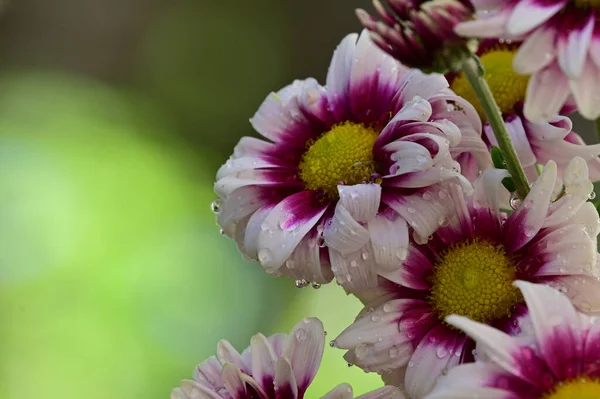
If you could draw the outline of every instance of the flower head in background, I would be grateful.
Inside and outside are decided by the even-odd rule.
[[[527,119],[523,113],[523,105],[529,80],[529,76],[516,73],[512,66],[515,55],[519,48],[519,43],[488,39],[481,42],[477,52],[485,71],[485,78],[503,115],[509,133],[521,163],[530,182],[534,182],[538,177],[537,167],[553,160],[557,163],[559,177],[557,186],[561,186],[561,177],[570,160],[577,156],[585,159],[588,165],[590,180],[594,182],[600,180],[600,145],[586,145],[581,137],[572,130],[572,121],[565,115],[556,115],[545,122],[535,123]],[[486,122],[486,117],[475,94],[465,76],[461,72],[448,77],[453,91],[473,104],[483,121]],[[484,123],[485,138],[490,146],[498,144],[489,124]],[[469,166],[461,162],[463,175],[468,173]],[[561,112],[572,112],[572,107],[566,105]],[[478,170],[478,165],[472,164],[471,169]]]
[[[361,35],[349,34],[335,51],[327,77],[327,87],[320,86],[314,79],[298,81],[267,97],[251,121],[254,128],[271,142],[245,137],[240,140],[231,159],[218,170],[215,191],[222,197],[214,204],[223,232],[236,240],[240,249],[246,256],[259,261],[267,272],[319,283],[327,283],[334,277],[348,290],[377,285],[377,271],[398,268],[407,251],[410,225],[422,238],[432,234],[446,216],[437,194],[439,182],[456,181],[470,185],[460,173],[460,166],[453,158],[468,150],[484,164],[490,158],[481,136],[481,122],[472,106],[449,90],[447,81],[440,75],[425,75],[415,70],[408,70],[375,46],[365,30]],[[437,197],[437,201],[422,200],[427,195]],[[423,214],[436,216],[422,219]]]
[[[455,28],[458,34],[469,37],[509,39],[522,41],[513,61],[514,70],[518,73],[532,75],[527,87],[524,111],[526,117],[533,122],[541,123],[549,121],[556,116],[572,95],[581,114],[588,119],[594,119],[600,117],[600,3],[596,0],[554,0],[544,1],[522,0],[499,0],[495,1],[473,0],[479,19],[462,23]]]
[[[565,172],[565,193],[553,203],[551,198],[556,176],[556,163],[549,162],[527,196],[508,218],[499,208],[501,181],[508,175],[505,170],[489,169],[476,181],[473,195],[465,198],[460,190],[453,189],[447,192],[447,205],[454,207],[453,216],[424,243],[412,242],[406,259],[400,269],[383,275],[378,289],[356,294],[365,302],[365,312],[333,342],[334,346],[348,350],[346,360],[366,370],[381,372],[397,384],[403,384],[412,399],[421,398],[433,387],[436,377],[458,364],[471,361],[473,344],[465,334],[448,326],[444,321],[447,316],[457,314],[513,333],[519,330],[519,318],[526,313],[519,292],[512,284],[516,280],[524,280],[551,285],[562,289],[581,310],[600,312],[600,284],[597,267],[596,239],[600,228],[597,211],[592,204],[586,201],[593,188],[587,177],[587,166],[581,158],[575,158]]]
[[[324,332],[322,324],[318,319],[311,318],[303,320],[295,326],[288,337],[283,334],[276,334],[268,338],[260,333],[251,338],[251,346],[240,354],[226,341],[220,341],[217,350],[217,357],[212,357],[197,366],[192,380],[183,380],[180,386],[172,391],[171,399],[303,399],[307,389],[315,376],[320,365],[324,347]],[[402,395],[395,387],[384,387],[358,397],[362,399],[402,399]],[[342,384],[323,397],[323,399],[353,399],[352,388],[346,384]]]
[[[578,313],[565,295],[550,287],[519,281],[514,284],[520,289],[529,310],[529,320],[532,326],[531,331],[523,336],[512,337],[496,329],[460,316],[449,316],[448,323],[464,331],[477,342],[478,362],[457,367],[449,371],[447,375],[440,378],[434,390],[426,399],[484,398],[511,399],[515,398],[540,399],[594,399],[600,397],[600,325],[597,320]]]
[[[469,1],[453,0],[384,0],[384,5],[378,0],[372,0],[379,19],[370,15],[365,10],[357,9],[357,15],[363,26],[369,30],[374,42],[383,50],[407,66],[421,69],[425,71],[445,72],[458,69],[467,49],[465,40],[454,33],[454,27],[459,23],[472,17],[473,11]]]

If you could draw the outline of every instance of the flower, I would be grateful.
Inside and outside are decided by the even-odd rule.
[[[457,364],[471,361],[473,344],[466,335],[448,326],[444,321],[448,315],[457,314],[514,333],[519,331],[519,319],[527,313],[512,282],[518,279],[551,285],[564,290],[579,308],[586,311],[600,311],[600,282],[598,278],[596,240],[600,227],[597,212],[592,203],[586,201],[594,186],[587,180],[587,166],[581,158],[575,158],[565,171],[565,193],[552,203],[551,196],[556,177],[556,163],[549,162],[525,199],[508,218],[498,207],[501,182],[508,174],[505,170],[487,169],[475,183],[473,195],[466,198],[456,188],[449,190],[447,197],[454,207],[454,215],[425,243],[411,242],[408,256],[399,270],[384,274],[379,289],[357,294],[366,305],[363,314],[334,340],[333,345],[348,350],[346,360],[368,371],[382,372],[388,381],[403,382],[411,398],[421,398],[432,388],[435,378]]]
[[[262,333],[252,337],[250,346],[240,354],[225,340],[220,341],[217,348],[218,359],[214,356],[197,366],[192,380],[183,380],[180,386],[172,391],[171,399],[299,399],[303,398],[319,367],[323,352],[325,335],[322,324],[317,318],[307,318],[298,323],[287,338],[284,334],[276,334],[267,338]],[[358,397],[364,399],[402,399],[402,395],[396,388],[387,386]],[[346,384],[341,384],[322,398],[331,399],[353,399],[352,388]]]
[[[440,378],[434,390],[426,399],[481,398],[576,399],[591,399],[600,397],[600,325],[597,320],[577,312],[567,297],[558,291],[547,286],[518,281],[514,284],[520,289],[529,309],[531,330],[523,336],[512,337],[487,325],[481,324],[460,316],[449,316],[448,323],[464,331],[477,342],[477,362],[456,367]]]
[[[532,76],[528,83],[524,111],[527,118],[536,123],[547,122],[555,116],[572,95],[582,115],[590,120],[600,117],[600,97],[597,93],[600,89],[600,3],[596,0],[553,0],[545,1],[523,0],[499,0],[495,1],[473,0],[479,19],[460,23],[455,30],[460,36],[509,39],[522,41],[513,61],[514,70],[518,73]]]
[[[489,153],[480,135],[481,123],[472,106],[449,90],[447,81],[440,75],[425,75],[416,70],[408,70],[374,46],[365,30],[361,35],[349,34],[335,51],[329,70],[326,87],[322,87],[313,79],[298,81],[267,97],[250,122],[257,131],[272,142],[246,137],[242,138],[234,150],[233,156],[218,170],[215,191],[222,197],[212,205],[218,214],[217,220],[226,235],[235,238],[241,251],[249,258],[258,260],[267,272],[319,283],[329,283],[335,273],[338,282],[348,289],[376,285],[377,269],[397,268],[408,247],[408,222],[420,236],[427,237],[436,229],[445,209],[433,201],[423,201],[421,196],[442,181],[464,181],[465,189],[471,185],[460,175],[459,164],[452,159],[467,150],[483,164],[489,161]]]
[[[566,116],[557,114],[545,122],[535,123],[526,118],[523,112],[523,104],[529,80],[529,76],[516,73],[512,67],[514,57],[519,47],[518,43],[488,39],[480,43],[477,53],[485,70],[485,77],[504,118],[505,122],[520,161],[530,182],[537,180],[537,165],[543,165],[552,159],[557,163],[559,179],[557,181],[561,187],[561,177],[570,160],[578,155],[587,161],[591,182],[600,180],[600,145],[586,145],[582,138],[572,130],[572,121]],[[449,77],[452,90],[473,104],[484,123],[486,118],[477,98],[466,78],[461,72]],[[484,124],[484,137],[490,146],[498,144],[489,123]],[[461,162],[463,175],[468,173],[469,165]],[[573,110],[568,107],[563,107],[562,113]],[[471,162],[471,169],[478,170],[478,166]]]
[[[373,4],[381,20],[369,15],[365,10],[359,9],[356,12],[361,24],[370,31],[373,41],[382,49],[405,65],[427,71],[444,72],[458,69],[467,49],[465,40],[454,33],[454,28],[458,23],[466,20],[472,16],[473,11],[469,1],[453,0],[386,0],[389,12],[379,0],[373,0]]]

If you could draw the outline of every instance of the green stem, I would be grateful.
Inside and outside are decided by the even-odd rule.
[[[529,191],[529,185],[522,166],[519,160],[515,149],[503,119],[499,108],[496,103],[488,85],[483,75],[483,70],[478,58],[474,55],[466,59],[462,66],[462,70],[473,89],[478,99],[491,126],[500,148],[502,150],[508,171],[511,175],[515,184],[517,195],[523,200]]]

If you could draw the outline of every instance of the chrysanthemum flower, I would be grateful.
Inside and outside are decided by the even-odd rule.
[[[516,72],[511,68],[520,44],[513,42],[505,42],[489,39],[480,43],[477,53],[485,70],[485,77],[503,115],[505,122],[521,163],[530,182],[537,180],[537,165],[543,165],[552,159],[557,163],[559,178],[571,159],[578,156],[587,161],[591,181],[600,181],[600,145],[586,145],[581,137],[572,130],[572,121],[566,116],[556,114],[546,122],[535,123],[527,119],[523,113],[523,104],[530,77]],[[486,117],[476,96],[466,78],[461,72],[449,77],[453,91],[473,104],[481,118],[485,123]],[[490,125],[486,123],[484,127],[485,137],[489,145],[498,145]],[[574,108],[569,105],[561,111],[570,113]],[[468,174],[468,165],[463,163],[463,174]],[[472,164],[471,168],[478,170],[477,164]]]
[[[526,313],[519,292],[512,284],[517,279],[552,285],[563,290],[581,310],[600,311],[600,283],[598,279],[596,240],[600,227],[597,212],[592,204],[586,201],[593,188],[587,177],[587,166],[581,158],[575,158],[565,172],[565,193],[553,203],[551,197],[556,177],[556,163],[549,162],[521,205],[508,217],[499,210],[498,198],[502,179],[508,175],[505,170],[487,169],[476,182],[472,196],[465,198],[460,190],[452,189],[447,195],[455,210],[453,217],[423,245],[412,241],[408,256],[399,270],[385,274],[378,289],[356,294],[366,303],[364,313],[331,344],[348,351],[345,359],[366,370],[380,372],[397,383],[404,383],[411,398],[420,398],[430,390],[436,377],[455,365],[472,360],[472,342],[461,332],[448,326],[444,321],[447,316],[457,314],[513,333],[519,330],[518,319]]]
[[[457,24],[470,18],[474,12],[469,1],[453,0],[383,0],[387,8],[378,0],[372,0],[379,19],[373,17],[364,10],[358,8],[357,15],[363,26],[369,30],[374,42],[383,50],[407,66],[428,71],[444,72],[458,68],[467,48],[465,40],[454,33],[454,28]]]
[[[298,81],[267,97],[250,122],[257,131],[272,142],[246,137],[240,140],[231,159],[218,170],[215,190],[222,198],[215,203],[220,224],[225,234],[234,238],[245,255],[260,262],[267,272],[320,283],[330,282],[334,273],[338,282],[348,289],[376,285],[377,270],[397,268],[408,247],[408,223],[422,238],[432,234],[445,217],[445,208],[437,194],[437,183],[445,181],[463,181],[458,163],[452,158],[467,150],[483,162],[489,162],[488,150],[480,136],[481,123],[472,106],[449,90],[447,81],[440,75],[425,75],[415,70],[408,70],[373,45],[366,31],[359,37],[355,34],[348,35],[335,51],[327,77],[327,87],[322,87],[313,79]],[[423,199],[436,195],[434,200]]]
[[[527,118],[534,122],[549,121],[554,117],[572,95],[581,114],[588,119],[594,119],[600,116],[600,21],[600,3],[596,0],[553,0],[545,1],[523,0],[472,0],[480,19],[461,23],[456,28],[456,32],[464,36],[486,38],[501,38],[523,41],[513,61],[515,72],[532,76],[528,84],[524,111]]]
[[[600,322],[577,312],[567,297],[558,291],[546,286],[519,281],[514,284],[520,289],[529,310],[531,331],[521,337],[512,337],[487,325],[481,324],[460,316],[449,316],[446,322],[464,331],[477,342],[478,362],[456,367],[446,375],[440,378],[434,390],[426,399],[482,398],[486,399],[600,399]]]
[[[260,333],[252,337],[250,346],[240,354],[226,341],[220,341],[217,348],[217,357],[212,357],[197,366],[192,380],[183,380],[180,386],[172,391],[171,399],[303,399],[319,367],[324,349],[324,332],[322,323],[316,318],[306,318],[295,326],[288,337],[283,334],[276,334],[267,338]],[[402,395],[395,387],[384,387],[358,397],[362,399],[402,399]],[[341,384],[322,398],[327,399],[353,399],[352,388],[347,384]]]

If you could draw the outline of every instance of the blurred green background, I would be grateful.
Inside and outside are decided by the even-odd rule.
[[[286,332],[304,316],[319,316],[332,338],[351,322],[361,306],[336,286],[298,290],[290,280],[269,278],[257,265],[244,262],[231,241],[220,236],[210,207],[214,174],[241,135],[254,135],[248,121],[265,96],[296,78],[314,76],[323,81],[332,49],[347,32],[360,29],[352,12],[362,1],[283,1],[267,0],[218,2],[205,0],[17,0],[5,4],[0,19],[0,399],[61,398],[166,398],[182,378],[189,378],[196,364],[214,353],[218,339],[227,338],[239,349],[245,348],[254,332]],[[359,394],[380,384],[378,377],[347,366],[341,352],[327,346],[322,370],[309,393],[316,398],[341,382],[351,382]]]

